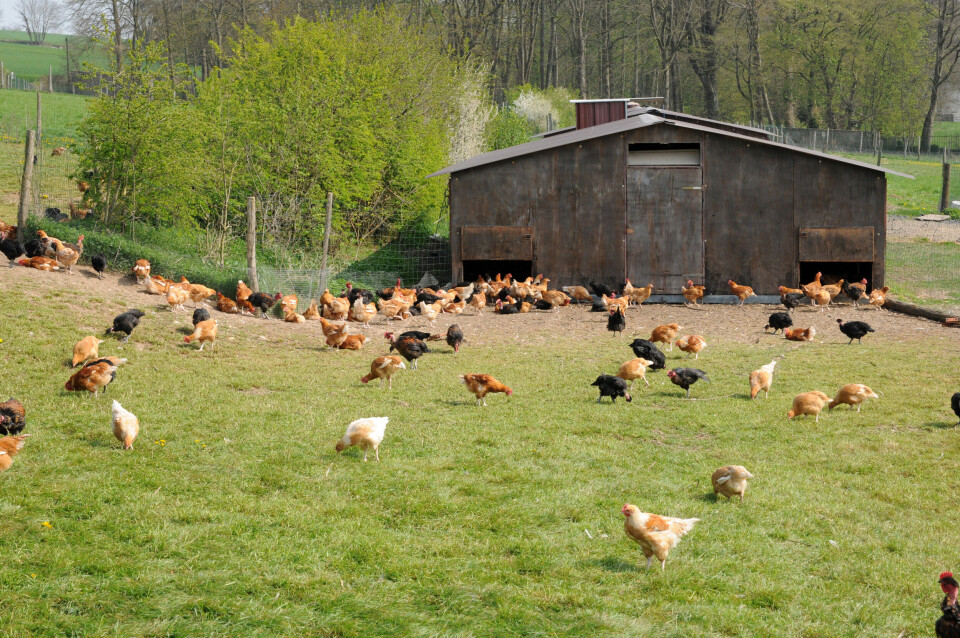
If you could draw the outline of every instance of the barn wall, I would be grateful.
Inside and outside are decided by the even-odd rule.
[[[451,237],[454,277],[462,277],[462,267],[459,229],[463,226],[532,226],[534,230],[534,271],[550,276],[552,287],[594,281],[620,285],[624,274],[625,218],[625,198],[624,185],[626,154],[621,135],[617,135],[554,149],[453,174],[450,181]]]

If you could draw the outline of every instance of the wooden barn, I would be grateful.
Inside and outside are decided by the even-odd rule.
[[[708,295],[729,295],[728,279],[752,286],[759,296],[778,295],[778,286],[810,281],[818,270],[824,272],[824,282],[867,278],[871,287],[884,285],[886,173],[902,174],[873,165],[773,142],[765,131],[637,105],[629,100],[576,101],[577,126],[548,133],[539,140],[469,158],[430,176],[449,174],[450,233],[453,280],[471,280],[484,273],[510,273],[519,278],[542,272],[551,279],[551,287],[596,281],[619,287],[627,277],[638,287],[653,282],[660,300],[674,300],[687,280],[706,284]]]

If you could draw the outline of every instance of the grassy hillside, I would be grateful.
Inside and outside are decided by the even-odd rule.
[[[47,77],[50,67],[55,75],[66,72],[66,40],[70,39],[70,47],[73,48],[85,42],[85,38],[60,34],[49,34],[42,46],[31,45],[25,32],[20,31],[0,30],[0,59],[4,64],[5,70],[14,72],[16,76],[30,81]],[[81,59],[101,63],[105,61],[100,51],[90,51],[83,55]],[[73,61],[76,52],[74,49],[70,54]]]
[[[86,114],[87,105],[90,98],[75,95],[56,93],[41,94],[44,136],[50,141],[69,146],[76,142],[78,124],[82,121]],[[26,130],[36,128],[36,92],[30,91],[2,90],[0,94],[0,136],[6,136],[6,141],[23,140]]]
[[[695,386],[691,402],[659,372],[635,390],[633,402],[597,405],[591,379],[632,356],[624,338],[610,336],[597,316],[572,307],[555,314],[459,316],[468,340],[459,356],[439,342],[415,371],[402,371],[390,392],[358,381],[375,355],[385,353],[381,320],[366,331],[372,341],[360,352],[323,352],[316,324],[294,325],[220,315],[220,341],[201,353],[181,342],[190,318],[118,282],[17,269],[2,271],[0,392],[26,402],[31,438],[11,470],[0,475],[1,624],[27,635],[330,636],[464,635],[857,636],[929,635],[939,611],[938,572],[955,566],[959,534],[952,518],[955,457],[960,451],[945,385],[960,362],[960,344],[945,328],[880,312],[832,311],[873,321],[879,330],[860,346],[846,346],[829,313],[797,312],[797,321],[823,329],[822,342],[798,345],[760,332],[765,308],[692,310],[668,306],[629,311],[629,332],[675,319],[711,343],[696,365],[708,371],[714,383]],[[128,346],[109,338],[100,351],[129,358],[105,397],[97,400],[63,390],[71,346],[83,335],[101,333],[114,314],[135,305],[148,312]],[[620,508],[625,501],[655,513],[703,519],[670,555],[665,572],[642,570],[643,554],[623,533]],[[814,420],[785,418],[793,394],[817,388],[830,392],[851,381],[866,382],[884,395],[857,413],[845,408]],[[332,447],[349,421],[365,416],[390,416],[380,462],[363,463],[356,448],[337,456]],[[756,474],[744,503],[716,501],[708,483],[713,468],[739,462]],[[109,429],[111,398],[140,416],[142,432],[133,452],[121,452]],[[490,372],[513,387],[514,397],[493,396],[479,409],[455,375]],[[770,400],[746,398],[746,373],[782,354]],[[673,351],[669,366],[686,363]]]

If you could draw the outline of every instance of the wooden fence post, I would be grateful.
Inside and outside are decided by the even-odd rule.
[[[36,137],[35,142],[39,145],[41,139],[42,133],[42,115],[41,92],[37,91],[36,126]]]
[[[332,222],[333,200],[333,193],[328,191],[327,196],[326,219],[322,251],[321,274],[321,289],[327,289],[327,264]]]
[[[48,66],[48,92],[52,93],[53,91],[52,70],[52,66]]]
[[[23,242],[26,238],[25,237],[26,220],[29,213],[29,209],[32,205],[32,200],[31,196],[32,190],[31,184],[33,169],[33,160],[35,153],[35,132],[32,130],[28,130],[25,146],[24,164],[22,176],[18,214],[18,239]]]
[[[6,74],[5,72],[4,63],[0,60],[0,89],[6,88]]]
[[[947,161],[947,151],[944,147],[943,152],[942,177],[942,186],[939,210],[941,213],[949,206],[950,178],[951,165]]]
[[[256,264],[256,212],[255,197],[247,197],[247,218],[248,224],[246,240],[247,252],[247,274],[251,289],[255,292],[259,292],[259,287]]]

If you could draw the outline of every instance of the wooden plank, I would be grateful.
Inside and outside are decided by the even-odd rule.
[[[851,227],[821,228],[801,227],[799,233],[799,257],[801,261],[830,262],[873,262],[875,257],[874,244],[874,227]]]
[[[533,261],[533,228],[528,226],[520,227],[498,226],[487,227],[475,226],[464,226],[460,228],[461,261],[488,260],[510,260]]]
[[[882,307],[884,309],[931,320],[946,324],[949,320],[954,319],[952,315],[891,299],[888,297]]]

